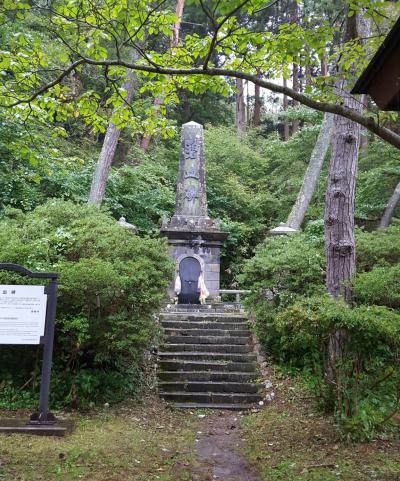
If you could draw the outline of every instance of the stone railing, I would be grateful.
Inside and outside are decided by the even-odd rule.
[[[251,292],[248,290],[239,290],[225,289],[221,289],[219,290],[219,294],[222,298],[222,295],[235,296],[235,301],[236,303],[240,303],[241,301],[241,295],[247,294]]]

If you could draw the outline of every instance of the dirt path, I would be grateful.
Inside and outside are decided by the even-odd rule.
[[[241,441],[239,431],[239,414],[228,411],[218,411],[204,418],[196,441],[197,465],[193,471],[193,481],[256,481],[256,476],[250,469],[246,460],[239,452]]]

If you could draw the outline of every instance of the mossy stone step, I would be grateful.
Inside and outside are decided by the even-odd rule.
[[[175,402],[188,402],[211,403],[234,404],[240,403],[241,404],[253,404],[259,402],[262,398],[260,394],[242,393],[230,393],[198,392],[194,393],[182,391],[177,391],[175,392],[160,392],[161,395],[165,400]]]
[[[240,322],[225,322],[225,320],[219,322],[217,321],[203,321],[199,322],[195,321],[190,322],[186,321],[173,321],[170,320],[166,321],[162,321],[161,324],[163,328],[168,329],[206,329],[229,330],[244,330],[248,329],[248,321]]]
[[[194,371],[190,372],[186,371],[159,371],[158,376],[161,381],[170,382],[231,382],[250,383],[255,380],[257,376],[257,372],[241,372],[201,371]]]
[[[208,393],[212,392],[223,393],[248,393],[255,394],[259,393],[260,385],[255,383],[231,382],[209,382],[195,381],[185,382],[176,381],[172,382],[160,382],[159,387],[162,392],[175,392],[179,391],[190,392],[204,392]]]
[[[250,362],[254,362],[258,359],[255,354],[233,353],[223,353],[201,352],[159,352],[158,356],[160,360],[202,360],[225,361]]]
[[[238,404],[224,403],[225,404],[219,403],[213,403],[179,402],[170,402],[169,405],[174,408],[179,409],[193,409],[191,410],[200,409],[221,410],[242,411],[246,411],[255,408],[254,404],[244,404],[236,403]]]
[[[210,321],[219,322],[224,320],[230,322],[248,322],[248,317],[242,314],[225,314],[227,313],[219,314],[202,314],[200,313],[195,315],[193,314],[182,314],[177,313],[173,314],[167,313],[161,313],[159,318],[163,321],[176,321],[195,322]]]
[[[252,335],[249,329],[237,329],[233,330],[213,329],[193,329],[181,328],[175,329],[165,328],[163,333],[167,336],[207,336],[244,337],[248,338]]]
[[[257,357],[253,350],[252,335],[248,318],[243,312],[230,305],[219,304],[215,306],[173,306],[161,313],[160,319],[165,337],[158,356],[159,360],[158,372],[160,395],[172,406],[182,408],[193,408],[248,410],[262,399],[260,392],[262,386],[256,382],[258,375]]]
[[[166,371],[227,371],[256,372],[257,368],[257,364],[250,362],[219,361],[201,361],[187,360],[189,361],[181,360],[160,360],[159,365],[161,370]]]
[[[253,349],[251,345],[247,344],[247,345],[218,344],[172,344],[168,343],[163,345],[160,349],[164,352],[204,352],[227,353],[252,353]]]
[[[186,336],[172,335],[167,337],[167,342],[174,344],[227,344],[244,345],[249,344],[251,338],[243,336],[201,336]]]

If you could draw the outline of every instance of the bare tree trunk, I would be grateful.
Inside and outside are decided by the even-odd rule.
[[[361,128],[360,147],[360,152],[362,156],[366,156],[368,152],[369,140],[369,133],[367,129],[363,128]],[[369,108],[368,107],[368,99],[365,95],[363,104],[365,109]]]
[[[253,125],[256,127],[260,126],[261,122],[261,110],[262,106],[261,93],[261,87],[258,85],[254,85],[255,93],[255,99],[253,117]]]
[[[330,144],[333,122],[333,114],[326,113],[324,117],[319,133],[318,137],[311,155],[310,159],[303,181],[302,185],[295,203],[290,213],[286,224],[293,229],[300,229],[303,222],[308,207],[313,195],[320,173],[326,154]]]
[[[325,242],[327,262],[326,279],[327,293],[336,298],[342,297],[347,303],[351,303],[352,299],[351,281],[356,271],[356,258],[354,224],[355,190],[360,138],[360,125],[335,114],[332,138],[332,152],[329,169],[325,206]],[[343,411],[343,398],[342,375],[340,363],[343,357],[344,349],[347,338],[347,331],[343,329],[337,329],[330,334],[328,341],[328,349],[326,370],[325,374],[328,382],[335,387],[339,411]],[[338,82],[335,93],[342,98],[342,105],[357,112],[361,112],[363,103],[352,96],[348,90],[347,80],[343,79]],[[347,19],[344,38],[345,42],[358,37],[367,37],[366,33],[358,34],[366,27],[359,13]]]
[[[354,122],[335,115],[332,139],[332,153],[329,170],[325,209],[325,227],[327,262],[327,288],[329,293],[335,297],[343,296],[346,301],[351,302],[351,293],[349,283],[355,271],[354,207],[355,186],[359,146],[360,126]],[[343,93],[343,105],[360,112],[360,103],[349,94]],[[346,86],[343,80],[340,85],[344,90]]]
[[[246,128],[246,116],[245,109],[246,109],[244,97],[244,87],[242,79],[236,78],[236,86],[237,90],[236,95],[236,127],[238,135],[241,136],[245,134]]]
[[[175,13],[177,17],[177,19],[174,24],[173,27],[173,31],[172,46],[178,46],[180,41],[180,30],[183,13],[185,4],[185,0],[176,0],[176,4]]]
[[[299,77],[300,69],[298,63],[293,63],[293,67],[292,72],[293,76],[292,78],[293,84],[293,88],[296,92],[300,92],[300,86]],[[299,23],[299,6],[296,0],[293,3],[293,12],[291,16],[291,23]],[[292,125],[292,134],[295,134],[299,129],[300,124],[299,120],[293,120]],[[293,100],[292,104],[294,108],[300,104],[297,100]]]
[[[113,122],[110,122],[107,128],[105,137],[94,175],[88,200],[88,203],[98,205],[100,206],[103,200],[105,192],[106,184],[110,168],[114,158],[121,131]],[[134,71],[127,70],[127,79],[123,86],[126,93],[125,102],[128,106],[132,101],[136,77]]]
[[[284,124],[283,138],[284,142],[289,140],[290,132],[289,123],[287,119],[285,117]],[[287,95],[283,95],[283,110],[286,112],[288,109],[289,103]],[[283,80],[283,86],[287,88],[287,81],[284,77]]]
[[[324,54],[322,54],[320,61],[321,76],[327,76],[328,74],[328,69],[326,61],[326,55]]]
[[[180,40],[180,30],[185,3],[185,0],[176,0],[175,13],[177,18],[172,28],[172,32],[171,47],[178,47]],[[147,135],[145,134],[142,139],[140,146],[142,150],[146,152],[150,146],[151,138],[150,134]],[[154,100],[154,110],[157,116],[160,104],[164,103],[162,97],[156,97]]]
[[[297,92],[301,91],[300,90],[299,73],[299,68],[298,64],[293,64],[293,89]],[[295,134],[299,129],[300,124],[299,120],[293,120],[292,125],[292,134]],[[299,105],[299,102],[297,100],[293,100],[292,104],[294,108],[295,107]]]
[[[400,200],[400,183],[398,183],[385,209],[384,213],[382,217],[379,225],[379,229],[384,229],[388,227],[389,226],[393,216],[395,210]]]
[[[246,81],[245,86],[246,84],[246,119],[245,117],[246,124],[249,128],[251,124],[251,116],[250,112],[251,112],[250,102],[249,85],[249,81]]]
[[[325,234],[327,261],[327,270],[326,283],[328,292],[335,297],[341,296],[348,302],[352,301],[351,288],[349,284],[355,272],[355,251],[354,218],[355,189],[360,138],[360,125],[339,115],[334,115],[334,120],[332,138],[332,153],[330,163],[325,204]],[[342,79],[336,87],[337,95],[342,98],[342,105],[357,112],[362,112],[363,102],[353,97],[348,91],[347,81]],[[359,37],[358,32],[366,28],[363,24],[359,13],[347,19],[345,41]],[[361,36],[365,37],[364,32]]]

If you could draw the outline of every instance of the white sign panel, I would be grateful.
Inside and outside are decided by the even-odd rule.
[[[44,292],[44,286],[6,285],[0,285],[0,344],[40,344],[40,337],[44,335],[46,314],[47,296]]]

